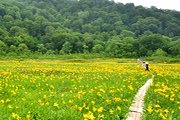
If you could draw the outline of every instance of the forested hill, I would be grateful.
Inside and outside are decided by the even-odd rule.
[[[81,53],[100,53],[113,56],[111,57],[133,57],[146,56],[159,55],[180,56],[180,12],[169,10],[157,9],[156,7],[146,8],[142,6],[136,6],[132,3],[124,4],[106,0],[34,0],[0,0],[0,55],[10,56],[14,56],[34,54],[58,54]]]

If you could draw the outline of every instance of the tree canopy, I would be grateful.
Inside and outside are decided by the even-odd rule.
[[[125,4],[107,0],[35,0],[0,0],[0,55],[15,55],[28,54],[38,52],[42,54],[68,54],[89,52],[92,53],[103,53],[115,57],[135,57],[156,55],[156,53],[164,52],[171,56],[176,56],[180,55],[179,43],[180,37],[180,12],[174,10],[158,9],[155,7],[148,8],[141,6],[136,6],[132,3]]]

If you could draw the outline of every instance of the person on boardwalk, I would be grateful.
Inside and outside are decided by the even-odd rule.
[[[145,69],[146,69],[145,62],[143,61],[142,67]]]
[[[137,59],[138,63],[139,65],[140,63],[140,59]]]
[[[138,63],[138,68],[140,65],[140,59],[137,59]]]
[[[145,70],[148,71],[149,71],[148,62],[146,62],[146,66]]]

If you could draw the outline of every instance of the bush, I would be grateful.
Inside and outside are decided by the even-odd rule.
[[[180,63],[180,58],[172,58],[168,60],[167,63]]]

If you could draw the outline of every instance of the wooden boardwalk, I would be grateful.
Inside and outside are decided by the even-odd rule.
[[[141,113],[143,112],[143,108],[144,98],[146,92],[148,88],[153,81],[154,75],[153,75],[151,79],[150,79],[140,88],[138,93],[136,95],[134,99],[133,103],[130,107],[129,109],[130,111],[128,114],[128,118],[125,120],[142,120],[140,119],[141,117]]]

